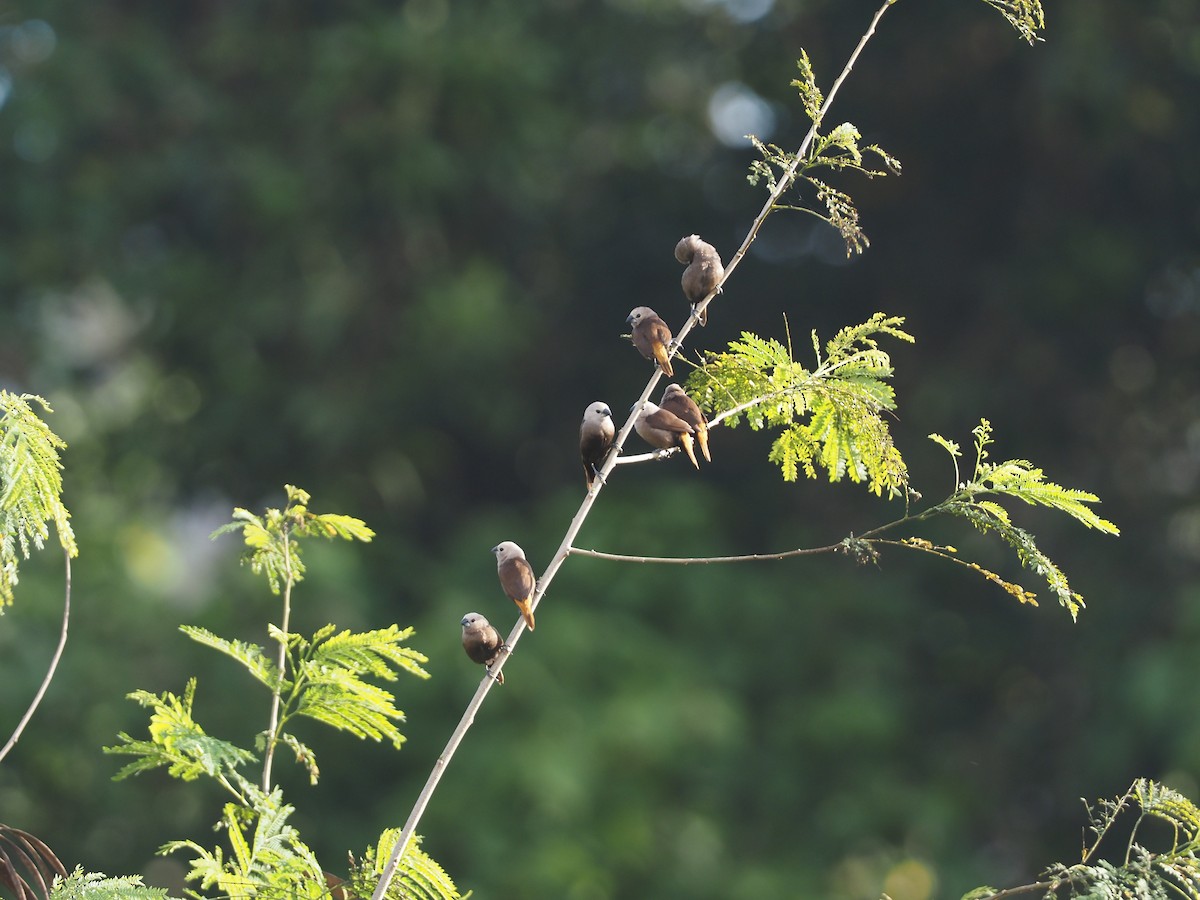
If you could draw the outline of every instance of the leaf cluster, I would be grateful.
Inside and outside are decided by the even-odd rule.
[[[58,453],[67,446],[34,411],[32,403],[37,403],[46,413],[53,412],[45,400],[34,395],[17,395],[0,389],[0,614],[13,600],[13,591],[18,581],[19,560],[29,558],[31,547],[42,549],[49,536],[48,523],[53,522],[63,549],[71,557],[77,556],[78,551],[67,508],[62,503],[62,464]]]
[[[1078,898],[1093,900],[1122,900],[1126,898],[1182,898],[1200,900],[1200,808],[1184,795],[1162,784],[1146,779],[1137,779],[1123,796],[1087,806],[1089,829],[1095,836],[1094,843],[1084,851],[1082,862],[1071,865],[1056,863],[1048,867],[1039,883],[1003,890],[985,885],[966,893],[962,900],[978,900],[1037,891],[1046,900]],[[1135,817],[1122,854],[1115,860],[1097,857],[1101,844],[1111,837],[1118,819],[1135,813]],[[1139,833],[1147,820],[1160,820],[1169,826],[1169,839],[1158,849],[1152,849],[1139,841]]]
[[[449,900],[460,896],[452,880],[439,864],[420,849],[421,838],[414,835],[397,866],[394,877],[383,896],[389,900]],[[357,860],[351,855],[349,874],[350,895],[369,898],[379,880],[401,834],[401,829],[386,829],[380,837],[378,847],[368,847],[362,858]],[[463,898],[469,897],[473,892],[468,892]]]
[[[806,113],[813,123],[811,138],[803,151],[791,153],[774,144],[765,143],[752,134],[748,136],[762,158],[751,162],[748,180],[753,185],[763,181],[774,199],[771,210],[790,210],[809,213],[837,228],[847,246],[847,255],[863,252],[870,243],[859,223],[859,214],[850,195],[811,174],[821,169],[837,172],[852,170],[871,178],[891,173],[899,175],[902,167],[897,159],[877,145],[860,146],[861,134],[852,123],[843,123],[824,134],[820,129],[825,102],[807,53],[802,50],[797,65],[801,76],[791,83],[797,90]],[[824,208],[824,215],[802,201],[802,196],[788,203],[782,199],[791,190],[803,195],[803,183],[811,188],[816,199]]]
[[[1017,31],[1022,38],[1031,44],[1043,39],[1038,35],[1045,28],[1044,13],[1040,0],[983,0],[990,6],[1000,12]]]
[[[119,734],[120,743],[104,751],[134,757],[116,775],[117,780],[164,766],[171,776],[188,782],[206,775],[232,795],[217,826],[228,835],[229,851],[206,848],[192,840],[170,842],[160,852],[192,851],[193,863],[187,878],[203,889],[234,897],[322,897],[345,892],[336,878],[325,873],[288,819],[294,811],[277,788],[269,789],[270,759],[277,744],[289,746],[315,785],[320,774],[314,753],[289,729],[299,719],[315,720],[363,739],[388,740],[397,750],[406,739],[395,724],[405,719],[392,694],[377,682],[395,682],[403,672],[426,680],[426,655],[405,645],[414,633],[412,628],[389,627],[356,633],[329,624],[307,637],[273,625],[267,627],[280,652],[274,659],[259,644],[223,638],[203,627],[182,625],[181,630],[192,639],[237,661],[268,691],[272,701],[271,723],[256,739],[256,753],[207,734],[193,716],[196,680],[190,679],[182,695],[136,691],[128,696],[151,711],[148,740]],[[242,530],[254,569],[265,572],[271,592],[284,595],[285,623],[293,587],[303,575],[296,538],[312,536],[367,540],[374,534],[358,518],[310,512],[308,493],[288,485],[285,510],[268,509],[262,517],[238,508],[230,525],[218,531]],[[436,863],[417,851],[409,863],[411,878],[422,890],[396,896],[457,898],[457,889]],[[263,786],[256,785],[241,770],[258,759],[265,758]]]
[[[212,537],[234,531],[242,531],[252,572],[265,573],[272,592],[279,595],[282,580],[296,584],[303,579],[305,569],[295,537],[314,537],[354,539],[369,543],[375,533],[360,519],[338,514],[316,514],[309,511],[310,494],[294,485],[284,485],[288,503],[283,510],[268,508],[262,517],[243,508],[235,508],[232,521],[214,531]]]
[[[891,497],[906,491],[908,469],[893,442],[884,414],[896,408],[894,390],[888,382],[893,372],[889,355],[879,345],[877,338],[882,335],[909,342],[914,338],[902,329],[903,319],[876,313],[864,324],[844,328],[822,348],[815,332],[811,335],[816,362],[811,369],[794,360],[791,346],[745,332],[722,353],[710,352],[688,379],[689,392],[704,408],[734,428],[744,416],[752,430],[779,429],[768,458],[779,466],[785,481],[796,481],[801,471],[809,478],[816,478],[818,469],[823,469],[831,482],[847,478],[856,483],[865,483],[874,494]]]
[[[52,900],[165,900],[168,896],[166,889],[149,887],[143,884],[140,875],[111,877],[95,872],[85,872],[78,866],[73,872],[63,878],[57,879],[51,896]]]
[[[1033,534],[1013,523],[1007,509],[991,497],[1007,497],[1062,512],[1091,528],[1110,534],[1119,534],[1118,526],[1096,514],[1088,505],[1099,502],[1098,496],[1085,491],[1067,488],[1046,479],[1043,470],[1024,459],[1013,459],[998,463],[988,462],[988,446],[993,443],[991,423],[984,418],[974,430],[975,464],[972,475],[965,481],[960,480],[958,461],[962,454],[958,444],[934,433],[929,437],[950,454],[955,464],[956,487],[951,496],[921,516],[937,512],[964,518],[982,533],[994,533],[1015,550],[1022,565],[1043,577],[1060,602],[1075,619],[1084,605],[1082,596],[1071,589],[1065,574],[1037,545]],[[980,569],[1024,602],[1034,602],[1031,593]]]
[[[324,874],[314,854],[301,840],[296,829],[287,822],[295,808],[284,803],[279,788],[265,794],[252,784],[243,783],[249,804],[226,803],[219,827],[227,833],[231,851],[227,857],[219,847],[210,851],[192,840],[169,842],[158,850],[163,855],[186,849],[195,854],[186,880],[198,882],[203,889],[215,889],[222,897],[303,898],[317,900],[328,893]]]

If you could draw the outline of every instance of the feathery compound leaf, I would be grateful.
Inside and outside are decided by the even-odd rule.
[[[279,595],[281,580],[295,584],[302,580],[305,570],[298,543],[292,537],[315,537],[353,539],[369,542],[375,534],[362,520],[339,514],[315,514],[308,511],[310,494],[292,485],[284,485],[289,504],[282,510],[270,508],[260,517],[242,508],[235,508],[232,521],[212,532],[213,538],[231,531],[241,530],[248,552],[247,558],[254,573],[264,572],[273,593]]]
[[[895,393],[887,381],[893,374],[889,355],[878,346],[876,336],[883,335],[911,342],[913,338],[900,328],[904,319],[876,314],[861,325],[843,329],[825,345],[823,356],[816,334],[812,337],[818,365],[811,372],[793,360],[788,346],[746,332],[723,353],[708,353],[704,365],[690,375],[687,389],[700,404],[733,428],[744,415],[752,429],[780,428],[768,459],[780,466],[784,481],[795,481],[801,472],[814,479],[818,469],[825,469],[831,481],[865,482],[873,493],[890,497],[902,492],[907,485],[907,470],[882,413],[895,409]]]
[[[220,637],[202,627],[182,625],[179,629],[196,642],[217,650],[240,662],[256,679],[272,690],[287,686],[288,682],[281,678],[275,663],[265,656],[260,646],[236,640],[231,641]]]
[[[1195,850],[1200,834],[1200,811],[1195,804],[1182,794],[1166,786],[1147,779],[1138,779],[1131,789],[1144,813],[1169,821],[1177,830],[1178,835],[1173,850],[1178,851],[1185,848],[1189,853]]]
[[[220,895],[233,898],[297,898],[313,900],[329,896],[324,873],[312,852],[299,838],[298,832],[286,822],[295,809],[282,802],[282,792],[277,788],[268,795],[247,785],[252,801],[251,809],[232,803],[226,804],[221,824],[230,841],[232,856],[226,859],[219,847],[210,851],[193,841],[178,841],[165,844],[158,852],[163,855],[188,849],[195,854],[186,880],[198,881],[203,889],[215,889]],[[246,833],[252,823],[254,831]]]
[[[419,847],[422,837],[414,835],[398,864],[395,876],[384,895],[389,900],[463,900],[471,894],[461,895],[449,875]],[[349,879],[354,895],[360,897],[371,896],[401,833],[399,829],[388,829],[380,836],[378,847],[368,847],[360,861],[351,860]]]
[[[1042,39],[1039,34],[1045,27],[1044,14],[1040,0],[985,0],[983,1],[1001,13],[1018,32],[1022,38],[1031,44]]]
[[[59,451],[67,446],[32,409],[30,401],[37,402],[47,414],[53,411],[43,399],[34,395],[16,395],[0,389],[0,614],[13,600],[13,590],[18,582],[19,560],[29,558],[31,546],[41,550],[49,536],[48,522],[53,522],[62,547],[72,557],[77,556],[78,550],[66,507],[61,502],[62,484]]]
[[[1013,524],[1007,509],[991,498],[1009,496],[1031,505],[1039,505],[1065,513],[1088,527],[1110,534],[1119,534],[1119,529],[1112,523],[1098,516],[1087,504],[1099,502],[1099,498],[1089,492],[1066,488],[1046,480],[1043,471],[1028,461],[1016,459],[998,463],[988,462],[988,447],[993,443],[991,423],[982,418],[980,424],[973,430],[976,459],[975,469],[969,481],[959,482],[958,459],[961,455],[958,445],[936,434],[929,438],[950,452],[955,466],[956,489],[946,501],[931,508],[928,514],[942,512],[965,518],[981,532],[994,532],[1015,549],[1021,564],[1045,578],[1050,588],[1075,619],[1084,605],[1082,596],[1071,589],[1064,573],[1037,546],[1031,533]]]
[[[143,691],[136,691],[126,696],[144,707],[153,709],[149,727],[151,741],[139,741],[122,732],[117,735],[123,743],[114,747],[105,747],[103,752],[139,757],[124,767],[114,776],[114,780],[120,780],[135,774],[166,765],[171,775],[185,781],[193,780],[202,775],[217,777],[233,772],[237,766],[255,759],[253,754],[227,742],[207,736],[191,716],[196,683],[194,678],[189,680],[182,698],[168,692],[158,695]]]
[[[136,875],[130,876],[109,877],[101,873],[83,871],[81,867],[77,867],[72,873],[56,881],[50,900],[167,900],[168,894],[167,889],[149,887],[143,884],[141,876]]]
[[[820,109],[824,101],[823,95],[816,83],[814,71],[809,57],[806,51],[802,49],[800,58],[796,62],[801,76],[790,83],[798,90],[802,104],[807,115],[815,124],[819,124]]]
[[[395,626],[363,633],[342,632],[334,635],[334,625],[327,625],[316,632],[310,641],[296,634],[287,636],[290,652],[297,658],[295,688],[285,704],[285,720],[295,715],[305,716],[349,732],[360,738],[387,739],[398,749],[405,739],[392,722],[405,720],[403,713],[395,707],[393,694],[361,679],[366,676],[389,681],[397,680],[397,671],[404,671],[421,678],[430,677],[422,665],[429,660],[420,652],[401,644],[414,633],[412,628],[401,629]],[[283,633],[272,627],[272,638],[284,639]]]

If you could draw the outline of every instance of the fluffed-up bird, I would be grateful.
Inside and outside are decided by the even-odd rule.
[[[672,413],[693,427],[696,441],[699,445],[703,456],[707,462],[711,462],[708,439],[708,422],[698,404],[677,384],[671,383],[666,388],[660,402],[661,409]]]
[[[673,335],[666,323],[649,307],[642,306],[633,309],[625,321],[632,326],[631,338],[634,345],[645,359],[655,361],[668,377],[673,377],[673,371],[669,357],[669,350]]]
[[[473,662],[484,665],[490,675],[492,666],[503,645],[503,640],[497,629],[489,623],[487,619],[479,613],[472,612],[465,615],[461,620],[462,630],[462,645],[467,655]],[[504,684],[504,677],[502,671],[495,675],[498,684]]]
[[[492,548],[492,552],[496,555],[498,576],[503,590],[518,607],[530,631],[535,629],[535,621],[531,603],[536,584],[536,579],[532,568],[528,562],[521,547],[512,541],[505,541]]]
[[[607,404],[597,401],[589,405],[584,412],[579,435],[581,458],[588,487],[590,489],[601,465],[613,443],[616,429],[611,415],[611,411]]]
[[[698,235],[692,234],[680,239],[674,251],[676,260],[686,266],[681,279],[683,292],[691,304],[694,312],[699,304],[717,288],[724,275],[724,268],[718,252],[712,245],[702,240]],[[699,323],[703,327],[707,322],[707,308],[698,312]]]
[[[668,449],[678,446],[682,447],[694,466],[698,469],[698,464],[694,451],[693,427],[673,413],[663,409],[651,402],[647,401],[633,426],[641,438],[651,445],[659,449]]]

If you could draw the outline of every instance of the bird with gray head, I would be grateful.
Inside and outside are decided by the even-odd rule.
[[[650,307],[640,306],[632,310],[625,321],[632,326],[631,340],[643,357],[656,363],[668,377],[674,377],[669,356],[670,346],[674,336],[664,321]]]
[[[694,428],[670,411],[662,409],[652,402],[647,401],[635,421],[634,428],[641,438],[651,445],[659,449],[682,448],[697,469],[698,465],[693,448],[694,442]]]
[[[530,631],[534,630],[535,623],[531,600],[536,586],[535,575],[521,547],[512,541],[504,541],[492,548],[492,552],[496,555],[498,576],[502,587],[508,597],[514,601]]]
[[[674,253],[676,260],[686,266],[681,278],[681,286],[702,328],[707,322],[707,307],[697,311],[697,306],[707,297],[715,291],[720,292],[719,284],[724,275],[724,268],[719,255],[714,247],[693,234],[684,237],[677,243]]]
[[[481,614],[470,612],[461,619],[462,631],[462,645],[467,655],[473,662],[484,665],[489,675],[491,675],[491,668],[503,646],[503,640],[497,629]],[[495,677],[498,684],[504,684],[503,672],[497,672]]]
[[[694,428],[696,440],[706,461],[711,462],[708,440],[708,422],[698,404],[677,384],[671,382],[666,388],[660,402],[661,409],[672,413]]]
[[[613,444],[615,433],[615,425],[611,416],[611,411],[607,404],[597,401],[589,405],[585,410],[580,428],[580,453],[588,488],[591,488],[599,469]]]

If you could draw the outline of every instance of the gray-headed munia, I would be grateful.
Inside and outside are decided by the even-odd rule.
[[[686,266],[681,279],[682,289],[698,318],[699,324],[703,327],[707,322],[707,308],[697,311],[697,306],[715,290],[719,290],[718,286],[724,275],[724,268],[719,255],[714,247],[701,239],[698,235],[693,234],[683,237],[677,244],[674,252],[676,260]]]
[[[706,461],[711,462],[708,439],[708,422],[698,404],[677,384],[671,383],[666,388],[660,402],[660,408],[670,412],[694,428],[696,440]]]
[[[673,336],[665,322],[649,307],[642,306],[633,309],[625,321],[632,326],[631,338],[634,345],[645,359],[655,361],[668,377],[674,377],[669,357],[670,346]]]
[[[480,614],[472,612],[465,615],[461,620],[462,630],[462,645],[467,655],[473,662],[484,665],[490,676],[491,667],[503,645],[503,640],[497,629],[489,623],[487,619]],[[502,671],[495,675],[498,684],[504,684],[504,677]]]
[[[694,451],[694,428],[673,413],[660,408],[654,403],[646,401],[634,425],[635,429],[641,438],[658,449],[669,449],[677,446],[682,447],[694,466],[698,469],[698,464]]]
[[[588,487],[591,487],[600,467],[613,443],[615,435],[615,425],[611,416],[611,411],[607,404],[597,401],[589,405],[585,410],[580,428],[580,454]]]
[[[492,552],[496,555],[498,576],[503,590],[518,607],[530,631],[534,630],[535,624],[531,601],[536,585],[536,579],[532,568],[528,562],[521,547],[511,541],[505,541],[492,548]]]

